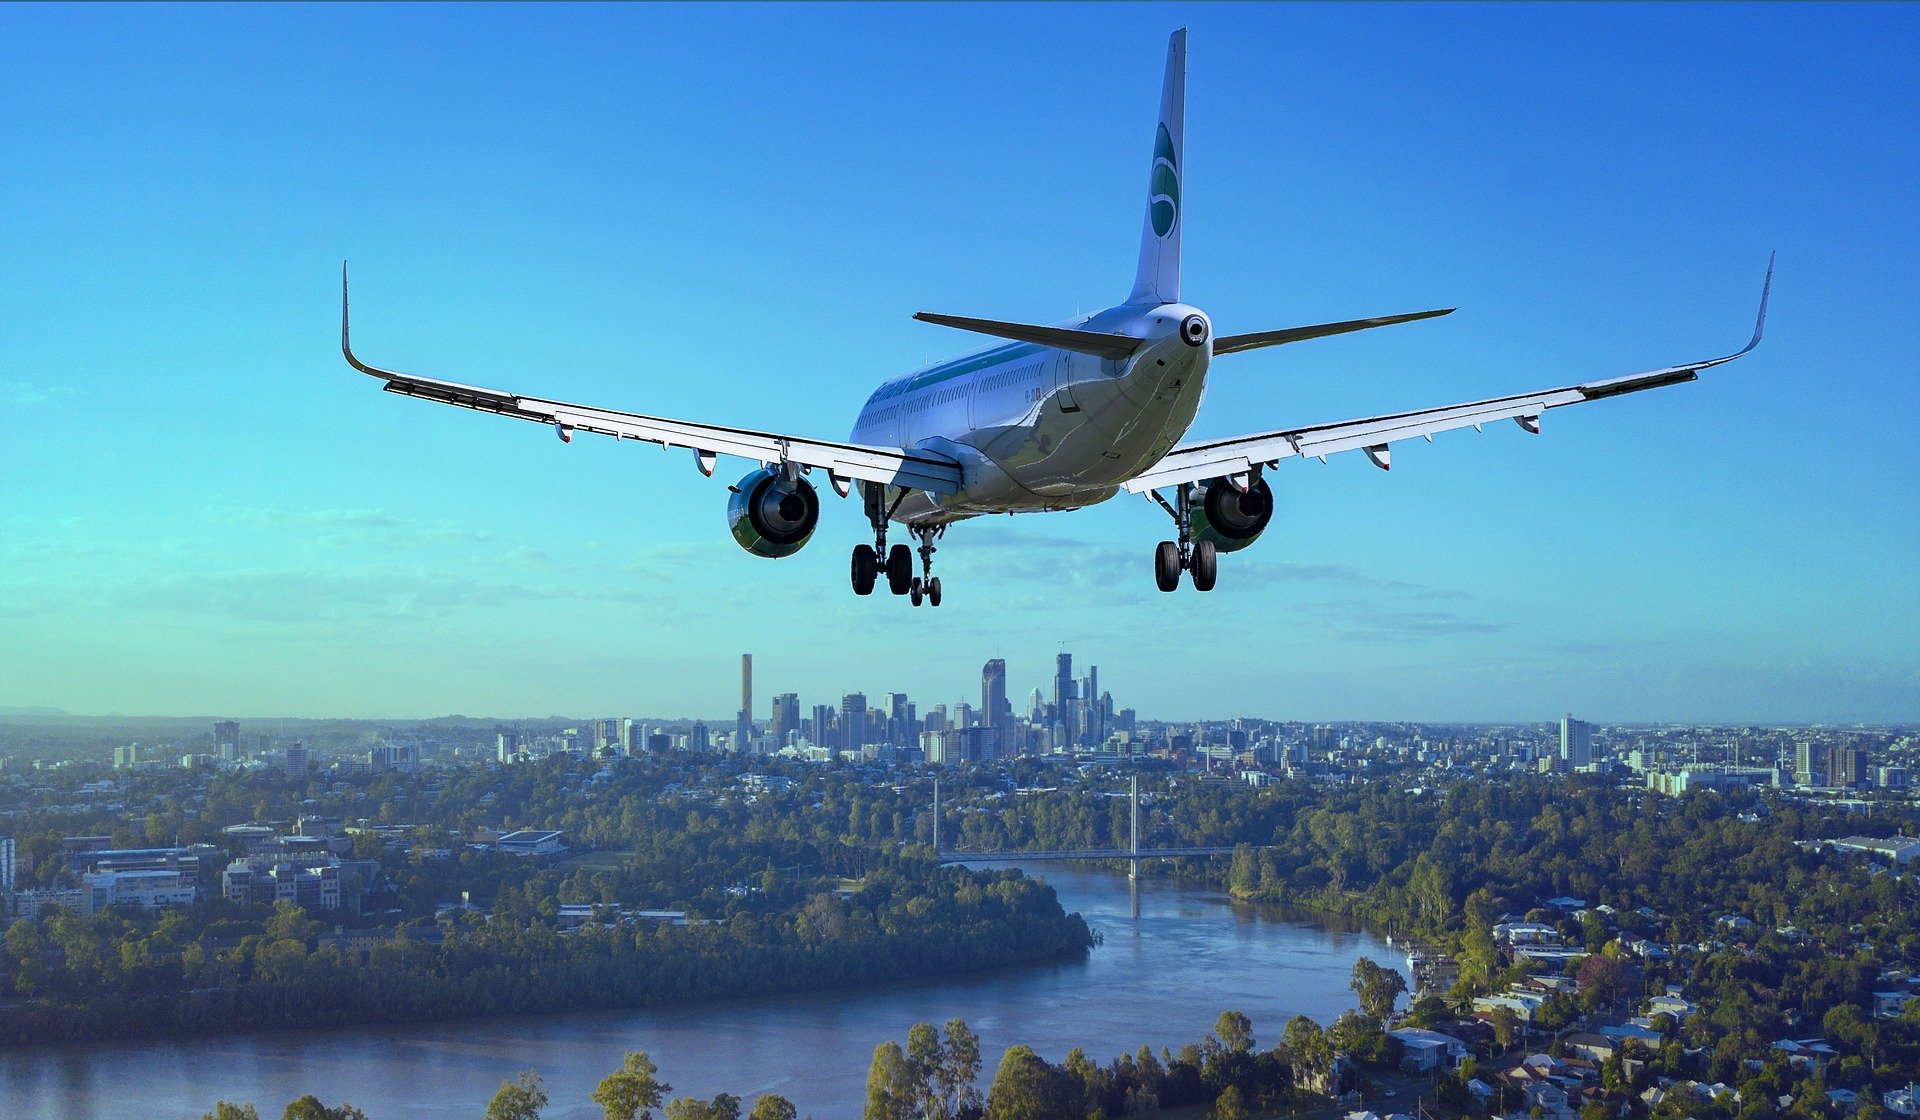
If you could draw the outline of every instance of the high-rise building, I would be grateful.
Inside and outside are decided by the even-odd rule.
[[[1007,699],[1006,682],[1006,664],[1004,659],[996,658],[988,661],[983,665],[981,683],[981,709],[983,723],[993,727],[1004,727],[1011,722],[1012,712]]]
[[[237,721],[217,721],[214,726],[214,736],[215,752],[222,761],[233,762],[239,760],[239,725]]]
[[[743,654],[741,661],[741,700],[740,707],[749,723],[753,720],[754,707],[753,698],[753,659],[751,654]]]
[[[1072,673],[1072,654],[1064,652],[1057,653],[1053,700],[1056,722],[1070,722],[1069,710],[1075,695],[1075,683]]]
[[[773,699],[768,732],[771,749],[776,751],[785,747],[789,737],[799,732],[801,719],[798,694],[786,693],[776,695]]]
[[[298,776],[305,776],[309,767],[309,753],[303,743],[295,743],[288,746],[284,753],[284,768],[287,773]]]
[[[839,714],[839,725],[841,732],[840,750],[858,752],[866,745],[867,722],[867,700],[864,694],[856,693],[843,696]]]
[[[115,769],[130,768],[138,762],[139,744],[132,744],[127,746],[113,748],[113,764]]]
[[[829,705],[816,705],[812,708],[813,713],[811,735],[811,743],[817,747],[830,747],[834,744],[835,718],[835,710]]]
[[[1838,788],[1851,788],[1859,786],[1865,771],[1865,761],[1864,752],[1854,746],[1829,746],[1826,751],[1827,785]]]
[[[956,703],[954,709],[953,722],[954,728],[963,729],[974,726],[977,722],[971,705],[963,701]]]
[[[1561,721],[1560,761],[1564,770],[1577,771],[1592,764],[1592,751],[1591,742],[1592,724],[1573,718],[1569,712]]]
[[[1828,760],[1826,751],[1814,743],[1802,741],[1794,745],[1794,783],[1803,787],[1825,787],[1828,783],[1827,764]]]
[[[17,849],[15,840],[10,837],[0,837],[0,897],[10,894],[15,890]]]
[[[689,741],[690,749],[696,752],[705,752],[711,750],[711,733],[709,727],[704,722],[696,721],[691,731]]]
[[[521,733],[516,729],[499,729],[496,734],[496,753],[497,761],[504,764],[510,764],[520,761],[523,755]]]

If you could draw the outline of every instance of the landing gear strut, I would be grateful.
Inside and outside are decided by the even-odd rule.
[[[870,595],[883,575],[890,594],[908,597],[917,607],[923,600],[936,607],[942,602],[940,580],[930,574],[933,542],[945,526],[909,527],[920,540],[919,555],[924,578],[913,574],[913,549],[904,543],[888,546],[887,536],[890,519],[911,491],[899,488],[889,502],[887,494],[888,487],[863,482],[861,490],[866,513],[874,533],[874,545],[860,544],[853,549],[851,559],[851,584],[856,595]]]
[[[910,587],[910,595],[913,605],[918,606],[924,598],[928,605],[938,607],[942,600],[941,580],[931,574],[932,557],[936,549],[933,542],[944,530],[944,526],[913,526],[912,531],[919,539],[918,551],[923,575],[912,579]]]
[[[1155,552],[1155,583],[1161,592],[1172,592],[1178,588],[1182,571],[1190,572],[1195,591],[1208,592],[1215,587],[1217,579],[1217,549],[1211,541],[1193,542],[1191,538],[1191,483],[1180,483],[1177,488],[1176,501],[1170,505],[1157,491],[1149,491],[1149,496],[1166,511],[1175,523],[1177,541],[1160,541]]]

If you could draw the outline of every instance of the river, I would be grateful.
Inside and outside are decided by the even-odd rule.
[[[1065,908],[1081,913],[1103,940],[1083,963],[1021,968],[881,989],[829,992],[682,1008],[238,1035],[173,1042],[0,1052],[0,1120],[85,1120],[132,1117],[197,1119],[219,1099],[253,1103],[270,1120],[292,1099],[310,1091],[330,1105],[349,1100],[375,1120],[477,1118],[502,1080],[523,1069],[537,1069],[552,1100],[545,1120],[590,1120],[602,1114],[587,1096],[628,1050],[648,1050],[676,1096],[780,1092],[818,1120],[858,1118],[864,1105],[866,1072],[875,1046],[888,1038],[903,1042],[911,1024],[963,1017],[982,1039],[984,1093],[1005,1047],[1022,1041],[1055,1062],[1077,1045],[1101,1063],[1146,1043],[1174,1048],[1202,1037],[1226,1008],[1249,1015],[1259,1045],[1270,1046],[1289,1017],[1304,1013],[1325,1024],[1355,1001],[1346,986],[1353,962],[1364,954],[1404,971],[1404,958],[1372,935],[1333,928],[1309,915],[1235,903],[1219,892],[1179,883],[1143,880],[1135,920],[1124,876],[1042,863],[1025,869],[1053,884]]]

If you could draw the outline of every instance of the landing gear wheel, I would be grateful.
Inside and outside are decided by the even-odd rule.
[[[942,594],[940,577],[932,577],[926,581],[924,588],[927,601],[931,607],[938,607],[941,603]]]
[[[875,586],[878,568],[877,554],[871,546],[863,544],[854,547],[851,559],[851,580],[854,592],[862,596],[870,595]]]
[[[1173,592],[1178,588],[1182,566],[1177,545],[1171,541],[1163,541],[1158,544],[1155,554],[1155,583],[1161,592]]]
[[[922,580],[918,577],[914,577],[911,582],[908,594],[912,605],[916,607],[921,606],[923,595]]]
[[[1217,576],[1217,551],[1213,542],[1204,540],[1195,544],[1190,562],[1191,579],[1195,590],[1201,592],[1211,591],[1215,587]]]
[[[896,544],[889,550],[886,566],[886,573],[891,593],[897,596],[908,594],[912,577],[913,560],[910,548],[904,544]]]

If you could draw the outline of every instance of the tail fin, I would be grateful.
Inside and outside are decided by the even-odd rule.
[[[1166,303],[1179,301],[1182,211],[1181,188],[1183,168],[1184,97],[1187,29],[1174,31],[1169,43],[1151,172],[1147,210],[1143,229],[1138,269],[1129,303]]]

